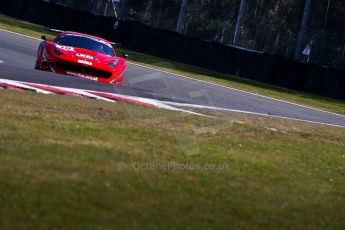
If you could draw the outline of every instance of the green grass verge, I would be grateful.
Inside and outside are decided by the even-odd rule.
[[[118,54],[128,53],[130,57],[129,61],[140,64],[175,73],[184,75],[189,77],[216,83],[227,86],[276,98],[286,100],[292,102],[315,107],[342,114],[345,114],[345,101],[336,100],[315,95],[281,88],[244,79],[235,77],[231,75],[217,72],[202,68],[171,61],[148,55],[120,48],[118,50]],[[52,38],[54,34],[43,30],[42,26],[11,18],[0,14],[0,28],[32,36],[38,38],[43,34],[49,34]]]
[[[42,26],[28,22],[16,19],[0,14],[0,29],[3,29],[22,34],[30,36],[37,38],[39,38],[44,34],[50,35],[50,38],[52,38],[57,34],[50,32],[46,31]]]
[[[0,193],[0,229],[195,229],[345,229],[345,195],[345,129],[312,125],[298,122],[230,114],[214,119],[122,103],[115,104],[66,96],[47,95],[0,90]],[[221,170],[207,169],[137,169],[135,163],[168,164],[178,166],[189,164],[202,166],[219,165]]]

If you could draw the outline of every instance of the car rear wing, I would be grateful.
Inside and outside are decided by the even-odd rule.
[[[46,27],[44,27],[44,30],[52,32],[60,33],[65,32],[65,31],[57,29]],[[110,42],[110,43],[114,48],[119,47],[123,46],[122,45],[121,43],[114,42]]]
[[[121,43],[111,42],[109,43],[115,48],[121,47],[123,45]]]
[[[52,32],[60,33],[65,32],[63,30],[53,29],[55,28],[44,27],[44,30]]]

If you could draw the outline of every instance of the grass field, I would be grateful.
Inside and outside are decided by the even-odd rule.
[[[118,47],[118,54],[121,55],[127,52],[130,56],[129,61],[136,63],[182,75],[223,85],[276,98],[286,100],[292,102],[315,107],[342,114],[345,114],[345,101],[336,100],[315,95],[281,88],[241,78],[238,78],[232,75],[221,73],[206,69],[177,62],[167,60],[153,56],[124,49]],[[4,29],[31,36],[38,38],[43,34],[49,35],[52,39],[56,34],[44,30],[42,26],[11,18],[0,14],[0,29]]]
[[[218,118],[204,117],[123,103],[110,103],[67,96],[47,95],[0,89],[0,229],[180,229],[345,229],[345,129],[286,120],[250,116],[233,113],[212,114]],[[344,110],[344,103],[303,94],[291,95],[289,91],[281,92],[277,89],[265,88],[250,82],[240,82],[231,78],[223,83],[250,89],[256,92],[267,92],[321,107],[340,112]],[[28,34],[41,27],[1,16],[0,27]],[[189,75],[203,70],[192,67]],[[131,56],[139,61],[141,54]],[[218,81],[211,74],[208,78]]]
[[[229,114],[223,118],[213,119],[121,103],[115,106],[109,103],[63,96],[52,96],[1,90],[0,97],[2,104],[0,108],[0,229],[175,229],[293,229],[300,228],[307,229],[344,228],[345,198],[345,129],[312,125],[296,122]],[[199,165],[193,170],[190,165]]]

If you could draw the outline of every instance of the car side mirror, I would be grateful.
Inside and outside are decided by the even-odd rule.
[[[44,42],[45,41],[47,40],[47,37],[44,35],[42,35],[41,38]]]
[[[123,56],[126,60],[129,56],[126,52]]]

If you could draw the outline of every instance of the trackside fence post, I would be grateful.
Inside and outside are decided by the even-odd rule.
[[[241,0],[239,10],[237,19],[236,24],[234,35],[233,41],[232,45],[236,46],[238,44],[238,40],[240,33],[241,28],[240,28],[242,24],[242,19],[244,14],[245,4],[245,0]]]
[[[180,0],[180,7],[178,19],[176,28],[176,32],[181,33],[183,25],[183,20],[185,12],[186,2],[188,0]]]
[[[301,55],[301,49],[304,37],[306,27],[309,17],[310,10],[311,4],[311,0],[306,0],[305,5],[303,16],[301,23],[300,29],[297,42],[294,56],[295,60],[299,60]]]

